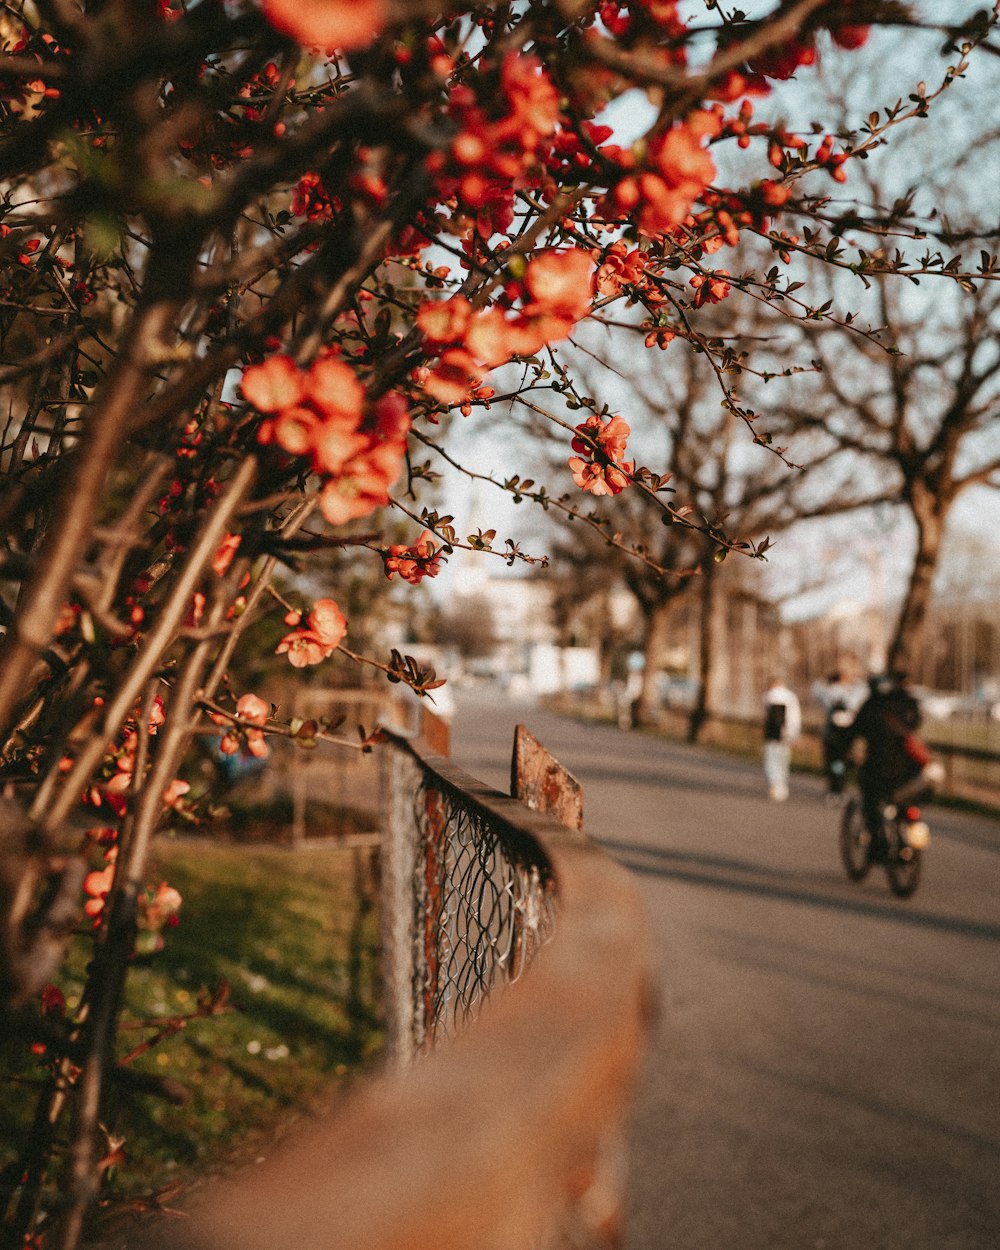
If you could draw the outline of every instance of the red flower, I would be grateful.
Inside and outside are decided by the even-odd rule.
[[[625,243],[619,240],[611,246],[597,272],[595,281],[598,292],[606,296],[618,296],[626,285],[633,285],[641,283],[645,269],[645,254],[638,248],[628,251]]]
[[[374,416],[374,435],[386,443],[394,443],[404,448],[411,424],[408,404],[403,395],[396,391],[391,391],[382,396],[375,405]]]
[[[327,658],[331,650],[313,630],[298,629],[285,636],[276,647],[276,654],[287,654],[290,663],[295,667],[304,667],[316,664]]]
[[[180,808],[182,796],[190,791],[190,784],[180,779],[176,779],[164,790],[163,797],[163,802],[165,806],[176,809]]]
[[[230,566],[241,541],[241,535],[227,534],[217,550],[212,562],[212,569],[219,577],[223,576]]]
[[[301,44],[330,50],[335,49],[347,50],[367,46],[378,33],[384,21],[383,4],[377,0],[298,0],[264,0],[263,8],[266,17],[275,28],[289,35]]]
[[[866,43],[870,34],[870,26],[857,24],[830,25],[830,34],[837,45],[847,50],[856,50]]]
[[[594,415],[576,427],[580,434],[572,440],[572,449],[583,454],[592,455],[596,451],[603,454],[610,460],[619,461],[625,452],[628,438],[631,432],[629,424],[620,416],[611,417],[605,422],[598,416]]]
[[[98,918],[104,910],[106,899],[113,885],[117,855],[117,847],[111,847],[105,854],[106,868],[91,871],[86,875],[83,885],[84,892],[89,896],[84,906],[84,911],[89,916]]]
[[[473,388],[482,381],[483,372],[470,352],[461,347],[451,347],[443,353],[439,361],[427,373],[422,380],[423,389],[440,403],[446,406],[462,402]]]
[[[429,301],[421,305],[417,315],[417,323],[428,343],[433,346],[440,346],[462,340],[464,336],[472,314],[472,306],[464,296],[456,296],[447,300]]]
[[[523,282],[533,301],[525,309],[525,315],[548,314],[575,322],[586,316],[591,306],[593,278],[593,259],[589,251],[581,249],[570,249],[563,251],[554,250],[541,253],[529,262]]]
[[[570,458],[568,463],[577,486],[596,495],[618,494],[630,484],[635,462],[622,460],[630,431],[629,425],[619,416],[610,417],[606,422],[594,414],[585,422],[576,427],[580,434],[572,440],[572,448],[582,454]]]
[[[307,397],[326,420],[342,418],[354,427],[361,420],[365,396],[364,389],[352,370],[344,361],[333,355],[325,355],[313,363],[305,377],[305,389]]]
[[[335,423],[329,423],[317,429],[312,449],[314,467],[321,473],[338,475],[352,459],[366,449],[369,440],[362,435],[344,430]]]
[[[732,286],[726,279],[729,275],[729,271],[720,269],[713,274],[695,274],[690,280],[690,285],[695,288],[695,306],[700,307],[707,303],[717,303],[729,295]]]
[[[716,171],[713,159],[701,144],[704,139],[720,134],[722,125],[721,116],[713,112],[698,110],[664,133],[649,146],[649,169],[639,175],[629,199],[637,192],[638,226],[641,233],[654,236],[673,229],[683,222],[695,201],[715,176]]]
[[[329,657],[338,646],[346,634],[347,626],[346,618],[334,600],[326,598],[316,601],[307,621],[307,627],[294,630],[283,638],[276,649],[276,654],[287,654],[290,663],[295,667],[303,667],[316,664]],[[251,694],[243,699],[256,699]],[[248,731],[248,742],[252,731]]]
[[[335,525],[366,516],[389,502],[389,490],[401,471],[406,449],[405,443],[392,441],[373,445],[347,463],[340,474],[330,480],[320,494],[320,509],[327,521]]]
[[[501,69],[501,85],[512,108],[511,120],[522,132],[521,137],[525,147],[537,145],[538,138],[552,134],[560,117],[559,96],[540,61],[533,56],[512,52],[505,57]],[[525,126],[530,129],[529,137],[523,134]]]
[[[440,570],[440,559],[431,534],[425,530],[414,545],[408,546],[401,544],[389,546],[388,555],[383,557],[386,574],[390,581],[397,572],[404,580],[416,585],[425,577],[436,577]]]
[[[270,712],[270,705],[254,694],[250,693],[244,695],[237,701],[236,710],[241,719],[251,724],[261,726],[265,725]]]
[[[270,425],[270,430],[276,443],[291,455],[305,455],[312,451],[320,426],[319,418],[310,410],[303,407],[295,406],[280,413]]]
[[[155,932],[161,929],[164,925],[175,921],[182,902],[182,897],[178,891],[164,881],[154,890],[149,888],[139,901],[142,908],[143,927]]]
[[[579,457],[571,457],[568,462],[577,486],[598,496],[619,494],[630,482],[630,476],[634,468],[634,463],[630,461],[620,466],[585,461]]]
[[[494,368],[509,361],[513,356],[520,353],[521,344],[517,322],[509,322],[500,309],[495,307],[477,313],[468,330],[466,344],[473,357],[489,369]]]
[[[405,398],[394,391],[382,396],[366,415],[364,387],[348,363],[331,350],[318,358],[306,372],[299,371],[287,357],[277,356],[245,374],[244,392],[263,411],[277,414],[261,424],[257,439],[265,445],[274,442],[294,456],[310,455],[313,469],[327,478],[320,499],[322,513],[332,525],[365,516],[389,502],[389,489],[401,470],[411,420]],[[295,657],[309,653],[300,641],[294,649]],[[314,663],[312,659],[301,659],[301,663]],[[287,399],[288,407],[279,407]]]
[[[313,609],[308,618],[308,624],[330,649],[339,645],[348,630],[346,618],[336,602],[328,597],[315,601]]]
[[[65,997],[61,989],[53,984],[49,983],[42,988],[40,996],[41,1000],[41,1015],[46,1016],[60,1017],[64,1016],[67,1006]]]
[[[287,355],[275,355],[261,364],[249,367],[243,374],[241,388],[246,399],[261,412],[272,413],[286,410],[298,404],[303,394],[304,384],[302,376],[292,360]]]

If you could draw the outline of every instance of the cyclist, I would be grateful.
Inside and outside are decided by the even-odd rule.
[[[865,824],[872,837],[876,857],[885,855],[883,809],[886,803],[903,798],[900,791],[909,791],[923,772],[931,756],[916,733],[921,718],[918,702],[906,686],[906,674],[898,671],[885,676],[869,679],[870,694],[858,712],[851,731],[853,739],[863,738],[866,747],[865,758],[858,775]]]

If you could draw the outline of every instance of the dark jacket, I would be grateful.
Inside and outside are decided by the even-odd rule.
[[[887,794],[919,774],[922,766],[908,748],[908,738],[920,725],[919,705],[913,695],[900,686],[892,686],[887,689],[876,688],[859,710],[853,726],[853,737],[865,739],[866,757],[860,775],[862,786],[876,788]]]

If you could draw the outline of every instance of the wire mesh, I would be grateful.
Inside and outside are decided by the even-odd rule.
[[[428,1048],[472,1019],[495,986],[518,979],[539,947],[551,937],[553,926],[553,893],[541,855],[534,863],[525,842],[508,837],[504,829],[429,772],[424,772],[413,801],[413,818],[417,836],[414,870],[413,1040],[417,1049]]]

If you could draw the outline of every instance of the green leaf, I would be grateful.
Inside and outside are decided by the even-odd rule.
[[[98,261],[107,261],[120,250],[122,237],[121,224],[115,217],[105,213],[96,213],[87,219],[84,232],[86,246]]]

